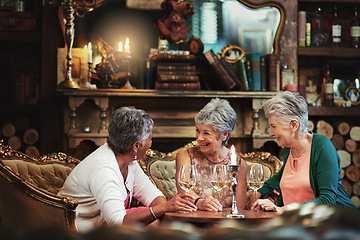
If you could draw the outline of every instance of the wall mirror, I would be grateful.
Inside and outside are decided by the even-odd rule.
[[[274,1],[264,2],[260,4],[256,4],[241,0],[208,1],[204,0],[194,0],[194,10],[197,14],[193,16],[192,26],[193,34],[202,39],[204,46],[204,51],[212,49],[216,52],[220,52],[225,45],[233,45],[238,46],[244,49],[249,53],[259,53],[261,54],[274,53],[278,55],[279,51],[279,40],[285,21],[285,11],[282,5]]]
[[[227,45],[239,46],[249,53],[254,52],[279,54],[279,40],[285,21],[285,11],[282,5],[274,1],[270,1],[259,4],[255,4],[244,0],[192,0],[195,14],[186,22],[192,29],[187,38],[194,36],[200,38],[204,44],[204,52],[212,48],[215,53],[220,53],[223,47]],[[126,38],[130,38],[131,52],[133,61],[144,62],[148,55],[150,48],[158,48],[158,34],[153,24],[164,15],[160,7],[161,0],[152,1],[146,0],[100,0],[96,2],[88,0],[87,4],[78,0],[77,4],[84,7],[79,7],[79,12],[83,17],[76,16],[74,21],[75,26],[73,47],[83,47],[90,41],[94,43],[97,34],[115,49],[120,41],[124,42]],[[99,61],[94,50],[93,64]],[[179,48],[182,45],[170,45],[170,47]]]
[[[281,4],[272,1],[256,4],[243,0],[193,0],[193,5],[195,14],[189,19],[187,25],[192,27],[192,31],[189,33],[188,38],[193,35],[200,38],[204,44],[204,51],[212,49],[216,52],[220,52],[223,47],[227,45],[234,45],[239,46],[248,52],[273,53],[278,54],[279,50],[279,38],[285,22],[285,11]],[[80,47],[86,44],[90,40],[94,39],[94,35],[98,34],[111,45],[115,47],[119,41],[124,41],[125,37],[129,37],[134,57],[143,57],[147,55],[150,48],[157,48],[158,35],[154,26],[157,20],[162,17],[163,13],[160,7],[162,0],[152,1],[152,6],[149,6],[148,0],[139,1],[131,0],[100,0],[100,4],[96,5],[94,11],[86,13],[84,17],[77,17],[75,20],[75,41],[74,46]]]

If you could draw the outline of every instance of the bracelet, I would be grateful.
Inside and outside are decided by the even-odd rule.
[[[196,206],[197,202],[201,199],[203,198],[199,197],[194,201],[194,205]]]
[[[156,221],[158,219],[154,213],[151,206],[150,208],[149,206],[150,211],[152,215],[155,219]]]

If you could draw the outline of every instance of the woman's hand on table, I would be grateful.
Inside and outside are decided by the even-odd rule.
[[[195,199],[196,198],[192,195],[187,193],[180,193],[182,194],[178,194],[174,197],[170,199],[167,203],[168,207],[168,211],[174,212],[175,211],[183,211],[192,212],[197,211],[197,208],[193,203]]]
[[[214,212],[218,211],[222,211],[222,204],[215,198],[211,196],[207,196],[203,199],[201,199],[198,201],[196,206],[201,210],[211,211]]]
[[[251,210],[255,210],[255,209],[267,211],[276,211],[276,212],[281,210],[281,208],[277,206],[272,202],[268,199],[259,199],[254,202],[255,203],[251,206]]]

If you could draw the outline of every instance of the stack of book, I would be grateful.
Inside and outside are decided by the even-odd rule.
[[[196,56],[186,53],[179,53],[160,53],[156,54],[152,62],[153,66],[153,71],[152,76],[154,84],[154,89],[159,90],[200,90],[201,86],[197,72],[196,65],[193,64],[196,59]],[[152,81],[150,77],[149,81]]]
[[[209,50],[203,54],[202,59],[203,65],[206,70],[207,74],[203,76],[203,82],[207,90],[222,90],[229,91],[240,90],[240,91],[244,90],[244,86],[235,73],[229,64],[223,58],[219,58],[213,51],[214,50]]]
[[[155,85],[155,90],[200,90],[200,85],[199,76],[197,76],[196,67],[195,65],[190,65],[185,62],[159,62],[156,67],[157,69]]]

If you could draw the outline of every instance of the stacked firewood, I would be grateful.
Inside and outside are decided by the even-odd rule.
[[[7,121],[2,124],[1,127],[0,139],[4,140],[4,144],[8,145],[12,147],[12,149],[20,151],[25,153],[30,156],[35,157],[41,156],[40,155],[37,145],[39,144],[39,133],[35,128],[31,126],[30,121],[27,117],[23,116],[19,116],[13,121]]]
[[[330,139],[337,150],[340,158],[340,166],[342,170],[341,174],[343,178],[342,182],[344,187],[351,199],[358,208],[360,207],[360,150],[359,146],[360,140],[360,126],[355,125],[351,126],[348,122],[341,121],[331,124],[323,120],[319,120],[316,124],[316,130],[314,122],[310,121],[309,122],[311,130],[320,134],[324,135]]]

